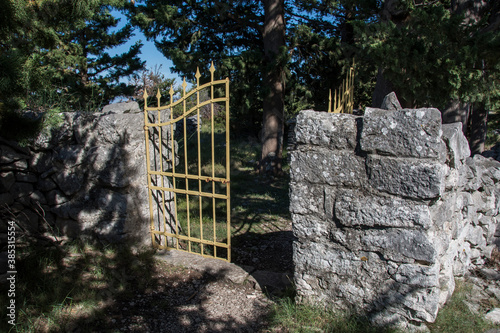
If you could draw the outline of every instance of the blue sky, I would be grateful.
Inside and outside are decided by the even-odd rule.
[[[176,74],[171,73],[170,69],[173,65],[171,61],[163,56],[157,49],[153,41],[147,41],[146,37],[137,28],[134,32],[134,36],[125,44],[108,51],[110,55],[120,54],[125,52],[139,40],[144,44],[141,49],[140,58],[146,62],[146,68],[150,69],[155,67],[155,65],[161,66],[161,71],[165,76],[167,78],[176,78],[176,84],[181,84],[183,79]],[[118,11],[112,11],[112,13],[116,18],[120,18],[120,20],[117,30],[126,23],[126,17]]]

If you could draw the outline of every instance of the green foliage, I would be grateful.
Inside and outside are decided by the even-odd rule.
[[[465,282],[457,281],[456,289],[452,297],[440,311],[435,322],[428,325],[432,333],[433,332],[452,333],[459,332],[466,333],[485,332],[489,329],[497,327],[492,323],[487,322],[481,314],[471,312],[465,303],[472,295],[472,290],[471,285]]]
[[[287,26],[286,36],[287,44],[268,65],[264,60],[263,30],[265,17],[262,1],[232,1],[230,5],[218,2],[198,1],[171,1],[167,3],[153,0],[139,3],[130,13],[132,22],[143,30],[147,37],[155,41],[159,50],[174,63],[174,71],[184,75],[192,81],[197,68],[206,73],[211,61],[215,62],[217,79],[229,77],[231,81],[231,116],[239,131],[246,129],[260,130],[264,97],[269,95],[271,88],[266,85],[265,73],[274,67],[284,68],[285,94],[285,118],[291,118],[300,110],[311,108],[327,111],[328,89],[336,89],[342,81],[346,72],[352,63],[352,36],[342,36],[344,30],[349,30],[354,21],[367,19],[377,8],[377,1],[291,1],[285,3]],[[355,95],[360,97],[360,103],[365,104],[366,97],[373,84],[359,85]],[[373,67],[365,72],[373,76]],[[367,81],[372,82],[372,76]]]
[[[19,0],[2,0],[2,7],[7,9],[1,13],[8,18],[0,23],[0,72],[5,73],[0,80],[0,101],[15,108],[23,107],[29,100],[44,99],[43,94],[50,90],[66,99],[69,108],[89,110],[96,101],[107,103],[116,96],[124,94],[131,95],[133,87],[119,82],[120,78],[130,76],[143,67],[143,63],[138,57],[141,45],[139,42],[122,55],[109,56],[108,49],[126,43],[132,34],[132,26],[126,25],[117,31],[118,20],[110,14],[112,9],[124,9],[129,1],[123,0],[100,0],[84,1],[54,0],[35,1]]]
[[[368,22],[358,22],[357,29],[361,49],[359,53],[364,61],[371,61],[384,70],[384,77],[392,83],[403,105],[408,107],[423,106],[434,106],[442,109],[451,99],[457,98],[465,102],[485,102],[490,109],[498,108],[500,93],[498,85],[500,39],[497,32],[485,29],[487,15],[477,23],[465,24],[463,15],[452,12],[449,3],[442,1],[426,2],[418,6],[409,1],[402,1],[401,4],[408,13],[408,18],[403,22],[381,21],[376,23]]]
[[[387,328],[381,328],[370,325],[369,320],[359,316],[339,313],[316,306],[304,304],[297,304],[290,298],[285,298],[278,301],[274,307],[271,319],[271,325],[275,328],[287,332],[312,332],[361,333],[369,333],[396,332],[396,330]]]

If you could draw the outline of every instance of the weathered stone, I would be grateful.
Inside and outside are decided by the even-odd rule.
[[[300,112],[297,118],[297,122],[295,128],[295,138],[297,143],[309,144],[328,147],[336,150],[347,149],[353,150],[356,146],[357,126],[357,117],[349,114],[335,114],[308,110]]]
[[[394,111],[401,110],[402,108],[398,99],[395,93],[396,92],[392,92],[387,95],[384,98],[381,107],[379,108],[385,110]]]
[[[397,111],[389,111],[378,109],[366,108],[360,142],[361,149],[368,152],[400,157],[430,158],[439,159],[445,158],[446,149],[445,145],[441,139],[441,131],[440,112],[436,109],[423,109],[411,110],[405,109]]]
[[[28,155],[20,153],[11,147],[6,145],[0,145],[0,164],[9,164],[22,159],[28,159],[29,157]]]
[[[30,198],[33,203],[35,207],[39,205],[43,205],[47,203],[46,199],[44,195],[44,194],[37,190],[35,190],[32,194],[31,192]]]
[[[329,223],[324,219],[318,218],[314,216],[308,215],[300,215],[292,213],[293,229],[294,236],[301,239],[315,240],[317,241],[320,239],[328,239],[330,227]]]
[[[4,172],[0,173],[0,192],[8,192],[11,187],[15,182],[15,176],[13,172]]]
[[[64,235],[69,237],[71,238],[75,238],[80,237],[82,231],[80,225],[77,221],[70,219],[57,217],[55,224],[55,228],[58,234]]]
[[[290,183],[290,204],[289,208],[291,213],[306,215],[310,215],[313,214],[319,216],[324,216],[324,192],[322,188],[317,186],[307,185],[303,183],[296,183],[292,182],[294,183]]]
[[[104,113],[137,113],[142,112],[137,102],[133,101],[134,102],[125,102],[115,103],[104,106],[101,112]]]
[[[7,192],[8,193],[0,193],[0,204],[3,204],[10,205],[13,203],[14,203],[15,198],[14,197],[12,194]]]
[[[77,145],[71,145],[69,146],[61,147],[57,152],[54,158],[54,160],[63,164],[65,168],[72,168],[77,165],[81,164],[85,162],[86,153],[85,149],[81,146]]]
[[[367,179],[364,160],[362,157],[356,156],[347,151],[338,151],[334,153],[323,148],[317,147],[317,148],[304,151],[298,149],[292,152],[291,157],[291,177],[292,181],[307,181],[313,184],[321,184],[351,186],[361,186],[365,184]]]
[[[51,128],[49,132],[45,131],[40,132],[34,142],[34,148],[39,151],[42,150],[48,150],[60,145],[71,144],[74,139],[73,126],[73,118],[77,115],[73,112],[64,112],[57,115],[62,118],[61,125],[56,128]]]
[[[486,314],[484,318],[489,321],[495,324],[500,325],[500,308],[494,308]]]
[[[426,229],[431,226],[430,213],[427,205],[420,205],[413,202],[399,199],[393,199],[370,196],[366,196],[360,192],[347,191],[338,193],[334,214],[340,224],[349,227],[357,226],[376,227],[422,228]]]
[[[57,187],[56,183],[53,180],[49,178],[45,178],[45,179],[40,178],[37,183],[37,188],[41,190],[42,191],[47,192],[56,188]]]
[[[462,129],[462,123],[453,123],[449,124],[442,124],[443,135],[443,139],[446,144],[448,149],[448,153],[447,162],[451,167],[458,167],[466,158],[470,156],[470,150],[469,145],[467,140],[463,134]]]
[[[385,258],[397,262],[401,262],[412,263],[416,261],[427,264],[435,264],[437,254],[430,238],[424,233],[417,230],[395,229],[369,229],[365,230],[349,229],[340,230],[339,229],[331,231],[330,239],[334,242],[352,251],[367,251],[380,253]]]
[[[27,160],[23,159],[21,159],[19,160],[13,161],[12,163],[4,165],[1,166],[1,170],[5,172],[8,171],[24,171],[28,168],[28,164]]]
[[[65,196],[61,191],[57,190],[52,190],[46,194],[47,203],[51,206],[58,205],[62,204],[70,200]]]
[[[32,173],[23,173],[20,172],[16,173],[16,181],[23,182],[32,183],[36,183],[38,179],[36,175]]]
[[[457,207],[458,200],[456,192],[446,193],[446,194],[429,207],[431,214],[431,219],[435,225],[439,228],[441,228],[445,222],[452,221],[454,213],[458,210],[462,210],[463,206]]]
[[[15,182],[11,187],[9,192],[15,197],[13,198],[18,198],[28,196],[33,192],[34,188],[32,184],[28,183]]]
[[[40,174],[42,174],[46,172],[52,168],[54,163],[53,158],[52,152],[47,152],[43,151],[45,152],[39,152],[35,154],[33,154],[32,158],[30,160],[30,166]]]
[[[484,236],[483,235],[483,230],[481,227],[477,226],[468,225],[468,230],[466,234],[465,240],[469,242],[474,246],[486,246],[486,240]]]
[[[367,160],[367,166],[370,184],[378,190],[406,197],[426,199],[435,198],[443,194],[445,185],[445,169],[443,165],[435,162],[431,162],[405,159],[398,159],[375,156],[369,156]]]
[[[132,142],[142,142],[144,139],[144,131],[143,126],[137,126],[144,123],[144,116],[138,113],[136,114],[108,114],[106,115],[98,114],[90,116],[84,116],[80,115],[75,121],[75,135],[78,143],[88,147],[105,145],[109,144],[116,145],[121,145]]]
[[[53,180],[63,192],[67,196],[71,196],[78,192],[82,187],[83,178],[81,173],[75,173],[73,170],[63,169],[53,175],[52,178]]]

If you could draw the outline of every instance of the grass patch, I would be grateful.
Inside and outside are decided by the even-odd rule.
[[[489,329],[497,328],[497,326],[485,320],[482,314],[475,313],[471,312],[465,302],[470,299],[472,292],[472,286],[463,281],[457,280],[455,291],[451,298],[441,310],[438,314],[436,321],[428,326],[433,333],[454,333],[458,332],[463,333],[471,333],[484,332]]]
[[[98,331],[102,324],[106,319],[106,312],[117,300],[132,298],[134,294],[158,283],[153,276],[158,269],[174,270],[179,268],[161,266],[153,257],[153,251],[134,254],[124,247],[114,246],[104,246],[81,242],[74,242],[64,246],[18,245],[16,296],[17,326],[10,326],[5,319],[0,322],[0,332],[49,332],[72,331],[78,328],[82,331]],[[6,318],[6,298],[0,300],[0,317]],[[6,285],[2,285],[2,294],[7,295]]]
[[[301,304],[295,304],[291,298],[280,299],[274,307],[271,317],[271,326],[274,331],[285,332],[324,332],[347,333],[396,333],[395,329],[375,327],[371,325],[367,319],[359,316],[339,313],[316,306]]]

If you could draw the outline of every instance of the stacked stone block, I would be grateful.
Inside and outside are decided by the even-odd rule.
[[[299,300],[315,304],[321,303],[338,310],[352,310],[368,315],[376,324],[403,325],[434,321],[439,309],[451,295],[454,289],[454,276],[464,274],[491,254],[493,237],[498,220],[498,203],[500,163],[480,157],[471,158],[467,142],[461,131],[461,124],[442,125],[440,112],[436,109],[399,110],[391,111],[368,108],[362,118],[351,115],[304,111],[298,115],[295,132],[298,147],[291,155],[291,175],[290,208],[296,240],[294,247],[295,280]]]
[[[18,221],[20,229],[32,233],[45,233],[52,236],[66,236],[70,238],[93,237],[106,241],[130,241],[136,244],[149,244],[151,240],[147,186],[144,131],[143,127],[144,117],[143,113],[107,110],[106,112],[93,114],[73,113],[65,113],[63,127],[48,134],[41,134],[33,144],[27,147],[21,147],[15,142],[0,139],[0,205],[2,221],[13,220]]]

